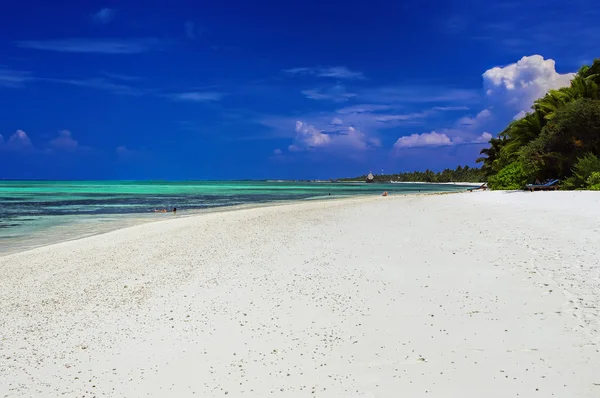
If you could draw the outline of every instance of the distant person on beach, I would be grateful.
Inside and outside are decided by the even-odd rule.
[[[175,214],[177,210],[175,206],[173,209],[173,213]]]
[[[388,192],[386,191],[384,191],[382,195],[382,196],[386,197],[384,196],[388,196]]]

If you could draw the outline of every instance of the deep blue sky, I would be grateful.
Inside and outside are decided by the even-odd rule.
[[[90,1],[52,2],[23,0],[3,3],[0,27],[0,178],[101,179],[148,179],[327,178],[383,171],[388,172],[430,168],[436,170],[461,164],[472,164],[483,144],[548,89],[567,85],[572,72],[600,55],[600,5],[595,1],[510,1],[496,2],[452,1],[305,1],[301,2],[223,1],[218,2],[174,1],[168,2]]]

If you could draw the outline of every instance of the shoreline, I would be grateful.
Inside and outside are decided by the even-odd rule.
[[[398,391],[414,397],[548,396],[591,397],[598,393],[600,310],[597,219],[600,215],[600,193],[563,191],[538,194],[502,192],[457,195],[445,193],[314,201],[191,216],[134,226],[100,235],[0,257],[0,395],[16,396],[205,396],[396,396]]]
[[[164,213],[157,213],[151,212],[143,213],[109,214],[96,218],[90,217],[84,222],[96,223],[96,230],[89,232],[78,231],[72,232],[73,223],[66,223],[57,225],[38,231],[31,235],[18,238],[9,238],[5,240],[6,246],[0,250],[0,258],[10,255],[65,242],[71,242],[95,236],[102,235],[130,227],[169,220],[165,219],[151,219],[151,217],[172,217],[172,219],[200,216],[213,213],[230,212],[258,208],[283,206],[311,202],[324,202],[351,199],[362,199],[378,197],[379,196],[367,194],[363,195],[341,196],[332,196],[328,198],[321,197],[292,200],[282,200],[251,203],[227,206],[217,206],[200,209],[178,210],[178,214],[174,215],[170,212]],[[451,192],[413,192],[392,195],[399,196],[434,195],[440,194],[461,193],[460,191]],[[49,236],[58,234],[65,234],[61,238],[51,239],[38,244],[30,242],[39,240],[44,236]],[[113,220],[105,223],[100,220],[121,217],[121,220]],[[9,239],[18,239],[10,243]]]

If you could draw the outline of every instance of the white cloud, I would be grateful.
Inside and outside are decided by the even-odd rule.
[[[438,106],[431,108],[435,111],[462,111],[469,110],[470,108],[466,106]]]
[[[8,146],[16,149],[20,149],[31,148],[32,144],[27,134],[22,130],[18,130],[8,139],[7,144]]]
[[[49,142],[50,148],[68,151],[72,151],[78,149],[79,145],[78,141],[73,138],[71,132],[68,130],[62,130],[56,138]]]
[[[528,112],[523,110],[516,114],[513,118],[513,120],[517,120],[522,118],[526,116]]]
[[[123,145],[116,147],[116,152],[118,157],[122,160],[127,160],[135,158],[144,155],[144,152],[139,150],[131,149],[124,145]]]
[[[481,96],[479,92],[475,90],[465,89],[458,89],[450,87],[432,86],[382,86],[363,90],[358,92],[360,98],[370,102],[384,104],[397,104],[439,103],[450,104],[460,103],[461,107],[464,103],[478,102]],[[437,106],[447,106],[435,104]]]
[[[111,22],[114,18],[115,16],[115,10],[108,8],[103,8],[100,10],[92,16],[95,22],[101,24],[107,24]]]
[[[343,85],[338,84],[334,86],[325,90],[316,89],[308,90],[304,90],[300,92],[305,96],[310,99],[317,100],[327,100],[335,102],[342,102],[347,101],[352,98],[356,97],[356,94],[347,92]]]
[[[334,67],[300,67],[284,70],[285,73],[292,75],[308,75],[320,77],[324,77],[342,79],[365,79],[364,75],[360,72],[353,71],[344,66],[338,66]]]
[[[310,124],[305,123],[301,121],[296,121],[296,135],[293,142],[288,149],[291,151],[297,151],[313,150],[318,148],[334,150],[347,149],[363,151],[373,147],[377,147],[381,145],[379,139],[368,136],[352,126],[336,126],[337,130],[326,132],[321,130]]]
[[[296,125],[295,130],[297,134],[294,140],[294,145],[293,143],[289,150],[299,150],[303,148],[308,149],[326,145],[331,142],[331,137],[320,130],[311,125],[304,123],[300,121],[296,121]]]
[[[115,83],[103,78],[98,78],[78,80],[61,79],[39,78],[39,80],[56,83],[96,89],[109,91],[121,95],[130,95],[135,96],[143,94],[144,91],[125,84]]]
[[[387,105],[375,104],[363,104],[361,105],[355,105],[347,107],[342,108],[336,111],[337,113],[342,114],[354,114],[367,113],[381,111],[385,111],[391,109],[391,106]]]
[[[486,132],[482,133],[481,135],[471,140],[465,140],[459,136],[450,137],[447,132],[441,133],[434,131],[429,132],[431,133],[413,134],[409,136],[400,137],[394,145],[394,149],[420,148],[421,147],[436,147],[468,144],[487,143],[492,137],[491,133]]]
[[[280,155],[282,154],[282,150],[280,149],[276,149],[272,152],[276,155]]]
[[[411,148],[433,146],[445,146],[452,145],[452,140],[445,134],[441,134],[433,131],[429,133],[415,134],[408,136],[401,137],[395,142],[394,147],[396,149],[407,148]]]
[[[429,112],[426,111],[418,113],[398,114],[389,114],[373,115],[374,120],[384,123],[388,122],[397,121],[406,121],[425,118],[431,113]]]
[[[0,66],[0,86],[9,87],[13,88],[20,87],[26,82],[34,79],[29,72],[11,70]]]
[[[493,135],[487,132],[483,132],[479,137],[472,141],[472,143],[485,143],[489,142],[492,139]]]
[[[0,135],[0,149],[8,150],[13,151],[19,151],[30,150],[34,148],[29,137],[24,131],[19,129],[13,134],[3,143],[4,139]]]
[[[341,79],[364,79],[364,75],[360,72],[351,71],[346,67],[341,66],[339,67],[334,67],[322,68],[318,70],[317,76],[322,77],[329,77]]]
[[[140,39],[94,39],[68,38],[68,39],[37,41],[19,41],[15,43],[18,47],[41,50],[61,52],[82,53],[121,54],[134,54],[143,53],[155,49],[159,49],[167,43],[157,39],[150,38]]]
[[[180,93],[169,95],[170,98],[177,101],[189,101],[198,102],[217,101],[221,100],[225,95],[224,93],[216,92],[187,92],[183,93]]]
[[[539,55],[525,56],[515,63],[502,67],[495,67],[488,70],[483,74],[484,86],[489,99],[511,108],[516,111],[528,111],[535,100],[545,95],[548,90],[569,86],[571,80],[575,74],[571,73],[561,74],[556,72],[554,60],[550,59],[545,60],[540,54]]]
[[[339,118],[334,118],[331,120],[331,124],[334,125],[342,125],[343,123],[343,121]]]
[[[488,109],[484,109],[478,113],[475,117],[470,117],[466,116],[459,119],[457,123],[460,126],[467,126],[475,128],[483,123],[487,119],[491,117],[491,111]]]

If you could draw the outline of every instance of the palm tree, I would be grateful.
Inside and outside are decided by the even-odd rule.
[[[575,93],[570,87],[565,87],[557,90],[551,89],[544,97],[537,99],[534,103],[533,108],[535,112],[540,114],[545,120],[551,120],[554,116],[556,111],[567,103],[572,101],[576,98]]]
[[[493,165],[494,161],[498,159],[502,145],[506,139],[502,138],[493,138],[489,141],[491,146],[488,148],[484,148],[480,151],[480,155],[486,155],[475,160],[478,163],[483,163],[481,169],[487,177],[494,172]]]
[[[511,159],[515,157],[521,148],[539,136],[542,130],[542,119],[539,112],[529,113],[524,117],[511,123],[507,129],[501,135],[506,138],[506,143],[502,149]]]
[[[571,81],[571,90],[573,93],[574,99],[580,98],[599,99],[599,92],[598,85],[594,81],[594,77],[597,75],[591,75],[585,78],[577,76]]]
[[[594,80],[598,75],[594,74],[584,77],[577,75],[571,82],[571,86],[562,88],[557,90],[551,90],[543,97],[535,101],[533,109],[541,114],[546,121],[552,120],[557,110],[570,102],[579,98],[600,99],[600,90]]]

